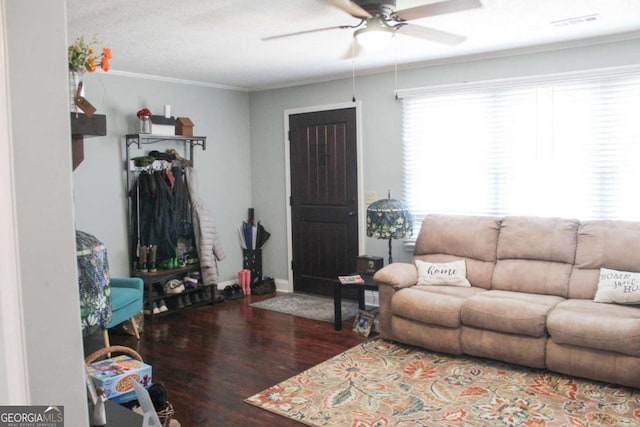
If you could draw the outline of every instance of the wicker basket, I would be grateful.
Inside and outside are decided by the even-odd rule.
[[[105,347],[96,351],[85,358],[85,363],[88,364],[93,362],[102,357],[112,353],[124,353],[140,361],[143,361],[142,356],[134,350],[125,346],[111,346],[109,347]],[[162,426],[163,427],[169,427],[174,413],[174,409],[171,403],[167,401],[167,406],[164,410],[156,412]]]
[[[167,401],[167,406],[164,410],[160,411],[157,412],[158,417],[160,422],[163,427],[169,427],[170,424],[174,413],[174,409],[171,403]]]
[[[95,361],[101,357],[105,356],[112,353],[124,353],[130,356],[135,358],[140,361],[143,361],[142,356],[134,350],[128,347],[122,346],[110,346],[99,349],[85,358],[85,363],[89,364]]]

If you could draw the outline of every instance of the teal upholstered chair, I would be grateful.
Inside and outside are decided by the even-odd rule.
[[[110,285],[111,309],[111,321],[102,325],[105,348],[110,346],[108,329],[113,327],[127,320],[130,321],[132,330],[136,339],[140,339],[134,316],[142,311],[143,303],[143,294],[144,284],[142,279],[138,278],[110,278]]]

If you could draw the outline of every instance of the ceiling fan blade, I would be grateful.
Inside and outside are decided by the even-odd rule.
[[[443,31],[411,24],[406,24],[399,28],[398,32],[401,34],[448,45],[456,45],[462,43],[466,38],[466,37]]]
[[[301,31],[271,36],[264,37],[260,40],[265,41],[295,36],[312,33],[338,29],[351,28],[348,26],[330,26],[332,27],[327,27]]]
[[[392,18],[402,21],[407,21],[438,15],[462,11],[482,7],[480,0],[447,0],[441,2],[424,5],[397,11],[392,14]]]
[[[368,12],[354,2],[347,0],[325,0],[323,1],[335,7],[340,9],[354,17],[362,19],[365,19],[373,17]]]

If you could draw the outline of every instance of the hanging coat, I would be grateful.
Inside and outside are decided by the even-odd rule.
[[[158,262],[175,257],[177,245],[175,210],[172,191],[165,177],[164,171],[155,171],[151,173],[145,172],[141,173],[130,193],[133,200],[134,217],[133,215],[134,229],[138,231],[139,242],[132,242],[134,251],[137,251],[137,245],[148,246],[153,245],[158,247],[157,258]]]
[[[197,173],[192,167],[185,167],[185,173],[189,195],[193,212],[193,226],[196,245],[201,268],[202,280],[205,285],[217,285],[218,276],[217,261],[222,260],[226,257],[218,234],[212,218],[208,210],[199,196]]]

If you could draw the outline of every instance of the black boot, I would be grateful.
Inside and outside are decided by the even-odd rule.
[[[148,254],[148,248],[147,246],[143,246],[140,248],[140,252],[138,260],[138,266],[140,271],[145,273],[148,272],[148,266],[147,262]]]

